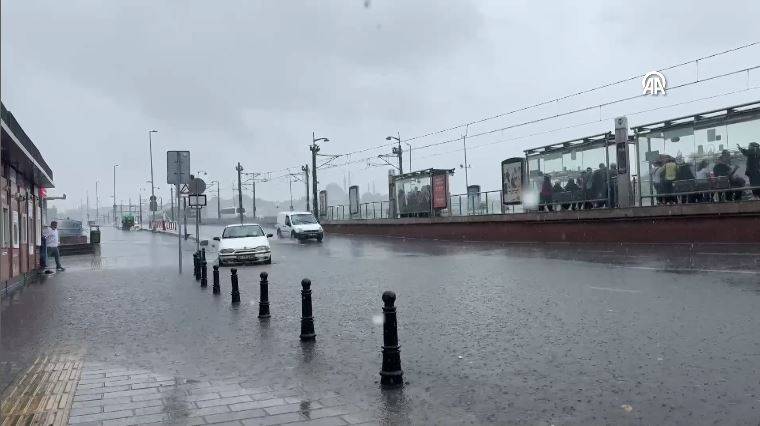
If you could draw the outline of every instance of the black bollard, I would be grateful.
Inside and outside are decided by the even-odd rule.
[[[194,255],[194,275],[196,280],[200,280],[200,252],[195,252]]]
[[[219,266],[217,265],[213,265],[213,283],[212,290],[214,295],[220,294],[219,275]]]
[[[232,267],[231,272],[231,300],[234,305],[240,302],[240,296],[238,282],[237,269]]]
[[[263,319],[270,318],[270,314],[268,298],[268,272],[260,272],[260,294],[259,313],[258,318]]]
[[[197,277],[197,265],[198,263],[197,252],[194,252],[193,255],[193,273],[194,277]]]
[[[382,298],[384,305],[382,309],[384,314],[384,322],[383,331],[384,343],[382,349],[382,368],[380,372],[381,378],[381,385],[385,387],[397,387],[403,385],[403,374],[400,363],[400,347],[398,344],[398,338],[396,312],[396,308],[394,304],[396,297],[395,292],[387,291],[383,293]]]
[[[203,288],[207,287],[207,263],[204,257],[201,262],[201,281],[200,286]]]
[[[201,261],[204,262],[206,261],[206,255],[205,248],[202,248],[201,251]]]
[[[304,278],[301,283],[303,288],[301,293],[302,295],[302,311],[301,328],[300,339],[303,341],[310,341],[315,339],[314,320],[312,314],[311,284],[311,280]]]

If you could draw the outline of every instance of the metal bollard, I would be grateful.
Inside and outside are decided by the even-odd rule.
[[[206,262],[206,253],[205,248],[202,248],[201,251],[201,260],[202,262]]]
[[[315,339],[314,320],[312,314],[311,284],[311,280],[304,278],[301,283],[303,288],[301,292],[302,298],[302,311],[301,328],[300,339],[303,341],[310,341]]]
[[[382,368],[380,372],[381,378],[381,385],[385,387],[397,387],[403,385],[403,373],[401,369],[400,358],[400,347],[398,343],[396,308],[394,304],[396,297],[395,292],[387,291],[383,293],[382,298],[384,305],[382,309],[384,314],[384,322],[383,331],[384,343],[382,349]]]
[[[193,273],[194,277],[197,277],[197,262],[198,264],[197,252],[194,252],[193,255]]]
[[[200,286],[203,288],[207,287],[207,263],[205,259],[206,258],[203,258],[201,264],[201,281]]]
[[[231,289],[232,287],[231,293],[232,303],[235,304],[240,302],[240,296],[238,282],[237,269],[232,267],[231,272]]]
[[[260,294],[259,311],[258,318],[263,319],[270,318],[270,313],[268,297],[268,272],[260,272]]]
[[[212,288],[213,294],[217,295],[220,294],[219,275],[219,266],[217,265],[213,265],[213,284]]]
[[[200,252],[195,252],[194,255],[194,275],[196,280],[200,280]]]

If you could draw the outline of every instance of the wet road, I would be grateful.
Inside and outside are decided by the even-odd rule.
[[[4,386],[41,351],[83,351],[87,360],[144,368],[167,375],[200,378],[244,376],[266,385],[286,386],[296,384],[315,391],[330,390],[371,408],[377,419],[408,423],[625,424],[757,424],[760,419],[760,248],[717,246],[624,246],[507,245],[328,236],[322,244],[272,239],[273,264],[239,267],[242,305],[230,307],[229,268],[222,268],[222,296],[215,297],[191,278],[191,243],[185,245],[185,274],[179,278],[176,267],[176,239],[164,235],[104,229],[101,255],[64,258],[68,270],[28,287],[2,302],[2,353]],[[381,313],[381,293],[386,290],[396,291],[402,362],[407,384],[401,392],[381,392],[378,388],[382,328],[372,319]],[[300,279],[311,277],[317,343],[303,347],[298,339],[300,312]],[[263,324],[257,319],[258,273],[269,272],[271,320]],[[207,237],[217,232],[212,228],[203,228]]]

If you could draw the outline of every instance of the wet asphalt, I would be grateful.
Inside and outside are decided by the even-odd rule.
[[[238,266],[242,304],[231,306],[229,268],[221,268],[222,295],[215,296],[192,278],[192,242],[184,243],[184,274],[177,272],[177,240],[171,236],[103,228],[103,242],[98,254],[63,258],[67,270],[24,288],[2,301],[2,387],[40,353],[79,351],[89,360],[146,368],[164,374],[196,378],[242,376],[272,385],[298,385],[313,390],[332,390],[373,409],[379,420],[396,423],[614,424],[759,424],[760,408],[760,247],[730,246],[499,245],[328,235],[322,243],[272,238],[273,264]],[[384,290],[396,291],[402,366],[407,383],[402,391],[381,391],[378,386],[383,328],[378,323]],[[317,342],[310,345],[299,342],[301,278],[311,278]],[[268,271],[271,319],[263,322],[257,318],[259,272]],[[218,232],[216,227],[203,227],[206,239]],[[209,247],[209,260],[214,259],[214,249]]]

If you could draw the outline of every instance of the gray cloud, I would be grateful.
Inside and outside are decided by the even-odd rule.
[[[752,17],[760,15],[756,2],[744,1],[700,4],[697,8],[686,2],[596,2],[538,4],[534,2],[404,1],[372,1],[367,9],[362,1],[223,1],[86,1],[62,2],[52,1],[3,2],[2,9],[2,100],[13,110],[53,166],[59,190],[71,193],[75,201],[82,197],[85,182],[92,193],[96,178],[110,191],[112,163],[119,163],[117,198],[136,197],[147,176],[147,128],[157,128],[154,152],[158,182],[164,181],[163,162],[165,149],[191,149],[194,167],[221,181],[227,194],[234,177],[232,166],[240,160],[248,170],[273,170],[308,162],[307,146],[312,130],[333,139],[322,152],[343,152],[381,143],[385,135],[398,131],[409,136],[526,104],[760,38]],[[471,179],[489,188],[498,186],[497,160],[553,138],[580,136],[597,131],[594,126],[473,151]],[[636,84],[485,124],[480,129],[492,128],[588,102],[597,102],[637,89]],[[324,181],[341,182],[350,169],[354,183],[383,185],[385,169],[356,165],[324,171]],[[455,167],[462,162],[458,152],[423,160],[432,150],[415,152],[419,166]],[[706,72],[751,62],[751,54],[703,64]],[[261,185],[261,196],[287,199],[287,182]],[[473,145],[526,134],[528,129],[472,140]],[[456,131],[418,142],[432,142],[461,134]],[[454,190],[462,190],[463,178],[457,173]],[[546,123],[544,130],[563,124]],[[438,150],[455,150],[458,143]],[[103,195],[100,203],[111,204]]]

